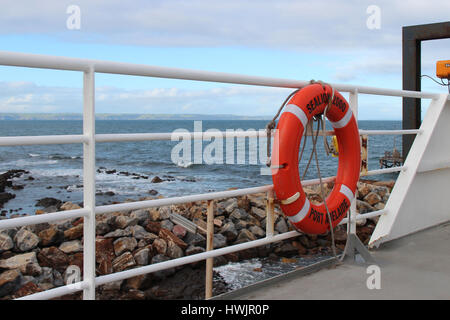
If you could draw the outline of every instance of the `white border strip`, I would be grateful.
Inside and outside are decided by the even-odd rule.
[[[285,216],[293,223],[297,223],[301,221],[306,216],[310,209],[310,202],[307,198],[303,207],[296,215],[292,216]]]
[[[304,129],[305,129],[308,122],[308,118],[307,116],[301,108],[294,104],[289,104],[284,107],[284,112],[288,112],[293,114],[300,120],[302,124]]]
[[[351,119],[353,114],[350,107],[349,107],[347,111],[341,120],[335,122],[331,122],[330,120],[332,126],[336,129],[338,128],[342,128],[346,126],[349,122]]]
[[[354,195],[350,188],[343,184],[342,184],[340,188],[340,193],[344,194],[348,199],[350,203],[353,201],[354,197]]]

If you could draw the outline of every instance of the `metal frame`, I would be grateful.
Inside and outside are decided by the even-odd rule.
[[[302,81],[192,70],[170,68],[114,62],[71,58],[0,51],[0,65],[50,69],[80,71],[84,73],[83,135],[18,137],[0,137],[0,146],[75,143],[82,143],[84,147],[83,171],[84,175],[84,208],[80,209],[4,220],[0,221],[0,229],[54,221],[77,217],[84,217],[84,278],[81,282],[52,289],[20,298],[21,299],[49,299],[83,290],[83,299],[95,299],[95,287],[106,283],[213,258],[222,255],[287,239],[298,236],[298,232],[292,231],[277,235],[273,234],[273,185],[250,188],[151,200],[100,206],[95,206],[95,146],[96,142],[169,140],[171,133],[123,134],[95,134],[95,73],[106,73],[178,79],[288,88],[298,88],[309,84],[309,81]],[[264,192],[268,194],[267,219],[267,232],[265,238],[163,262],[111,274],[95,277],[95,215],[125,210],[131,210],[200,201],[221,199]],[[432,93],[337,84],[330,84],[337,90],[350,93],[350,104],[353,110],[357,114],[359,94],[368,94],[431,99],[435,101],[440,95]],[[383,210],[357,215],[355,200],[351,207],[352,223],[349,228],[351,234],[356,234],[356,220],[391,214],[389,210]],[[392,131],[360,130],[365,134],[422,134],[422,130],[396,130]],[[406,166],[368,171],[365,176],[396,172],[407,170]],[[208,139],[208,133],[187,133],[189,139]],[[250,133],[232,133],[231,136],[265,136],[265,131]],[[318,184],[319,178],[301,182],[304,186]],[[321,179],[325,182],[334,181],[334,176]],[[340,224],[348,224],[348,219],[344,218]],[[229,132],[222,135],[228,136]]]
[[[420,25],[408,26],[402,28],[402,56],[403,90],[421,91],[421,42],[423,41],[450,38],[450,22],[437,23]],[[403,129],[416,129],[420,127],[421,123],[421,100],[416,98],[403,97]],[[404,160],[410,149],[414,139],[409,136],[404,136],[402,150]]]
[[[422,133],[416,137],[404,165],[406,169],[401,172],[393,189],[385,208],[390,214],[380,217],[369,243],[369,247],[376,247],[383,243],[442,223],[450,220],[450,199],[448,195],[448,184],[450,180],[449,160],[450,156],[450,140],[444,138],[450,135],[448,124],[450,120],[450,94],[442,94],[439,99],[433,100],[428,109],[421,127]]]

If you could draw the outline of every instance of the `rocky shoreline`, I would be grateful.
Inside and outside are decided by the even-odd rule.
[[[206,229],[206,201],[186,204],[105,214],[96,216],[96,272],[98,276],[165,261],[206,251],[206,236],[200,229]],[[83,218],[77,218],[0,231],[0,299],[12,299],[63,285],[67,282],[71,275],[69,266],[76,266],[83,272]],[[103,285],[97,288],[97,299],[204,299],[205,261],[196,263]],[[264,193],[216,201],[214,229],[214,249],[262,238],[266,235],[265,209],[266,203]],[[315,235],[299,234],[298,237],[264,246],[225,255],[214,259],[214,266],[254,258],[268,258],[289,263],[289,257],[307,257],[330,254],[331,234]],[[383,208],[390,194],[394,182],[367,181],[359,181],[357,207],[360,213],[365,213]],[[35,214],[76,209],[81,205],[52,198],[40,199],[41,210],[37,210]],[[366,245],[378,218],[358,220],[357,234]],[[172,222],[170,218],[172,211],[198,224],[200,232],[195,234]],[[275,233],[282,233],[293,229],[276,205],[275,212]],[[8,181],[12,176],[26,174],[23,170],[11,171],[5,176],[0,176],[0,194],[7,193],[4,188],[13,186]],[[337,249],[343,250],[346,239],[346,226],[339,226],[334,230]],[[214,275],[214,295],[229,291],[228,286],[218,273]],[[320,190],[318,186],[304,189],[312,202],[321,202]],[[77,293],[61,299],[81,299],[81,293]],[[326,187],[329,192],[334,185],[326,183]],[[145,200],[158,198],[153,196],[139,199]]]

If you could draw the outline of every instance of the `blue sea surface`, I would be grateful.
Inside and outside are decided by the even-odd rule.
[[[240,148],[236,139],[229,141],[233,147],[227,150],[227,142],[223,141],[223,163],[214,164],[182,162],[174,163],[171,157],[173,148],[180,145],[180,141],[157,141],[102,143],[96,143],[96,166],[100,169],[96,176],[97,205],[107,204],[128,199],[137,200],[142,197],[150,196],[149,190],[156,190],[158,194],[166,197],[225,190],[229,188],[244,188],[272,184],[271,176],[260,174],[266,160],[258,154],[265,152],[267,138],[260,138],[257,144],[258,148],[248,139],[239,138],[245,142],[245,149]],[[45,197],[53,197],[64,201],[82,203],[83,149],[81,144],[67,144],[63,145],[48,145],[0,147],[0,173],[12,169],[26,169],[31,173],[15,179],[14,184],[24,185],[24,189],[8,191],[16,194],[16,198],[6,203],[3,209],[8,212],[34,214],[36,201]],[[0,122],[0,136],[25,136],[82,134],[82,121],[46,121],[42,120],[22,121],[5,120]],[[96,125],[96,133],[125,133],[172,132],[178,129],[194,131],[194,120],[97,120]],[[392,150],[394,146],[401,151],[401,136],[381,135],[369,137],[369,169],[379,169],[378,159],[383,156],[385,151]],[[266,127],[267,121],[259,120],[207,120],[201,122],[202,130],[215,129],[224,131],[228,129],[258,130]],[[323,177],[335,175],[337,171],[337,158],[327,157],[324,152],[322,138],[319,136],[318,147],[321,173]],[[360,129],[392,130],[401,129],[401,121],[359,121]],[[302,171],[306,164],[311,150],[311,142],[306,147],[300,167]],[[305,178],[317,178],[317,172],[313,161]],[[236,164],[237,154],[245,150],[245,164]],[[225,163],[226,156],[233,148],[235,160],[232,164]],[[201,144],[200,154],[206,151],[210,141],[196,141]],[[382,179],[394,179],[396,174],[390,174],[373,178]],[[156,175],[166,181],[159,183],[150,182]],[[197,148],[192,141],[191,150],[192,157]],[[31,175],[35,180],[24,180]],[[145,175],[148,179],[136,178]],[[116,173],[105,173],[115,169]],[[118,173],[127,171],[129,175]]]

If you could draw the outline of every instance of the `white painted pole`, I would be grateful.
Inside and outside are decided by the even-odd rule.
[[[269,190],[266,194],[267,199],[266,200],[266,237],[272,237],[274,233],[274,193],[273,189]]]
[[[356,188],[355,195],[355,197],[352,202],[350,208],[350,212],[349,212],[351,219],[351,223],[347,223],[347,231],[352,234],[356,234],[356,224],[357,208],[356,204],[357,200],[356,198],[358,193],[358,188]],[[358,120],[358,90],[353,91],[355,92],[350,92],[349,97],[349,104],[352,111],[356,120]]]
[[[210,251],[214,249],[213,243],[214,235],[214,201],[210,200],[209,199],[207,207],[207,236],[206,251]],[[214,258],[207,258],[206,261],[205,289],[205,299],[208,299],[212,297],[213,283],[213,266]]]
[[[84,231],[83,269],[84,281],[88,285],[83,291],[83,299],[88,300],[95,300],[95,235],[96,229],[95,206],[95,114],[95,72],[92,68],[91,70],[84,72],[84,95],[83,118],[83,134],[88,141],[84,143],[83,148],[83,196],[84,208],[89,210],[89,214],[84,217]]]

